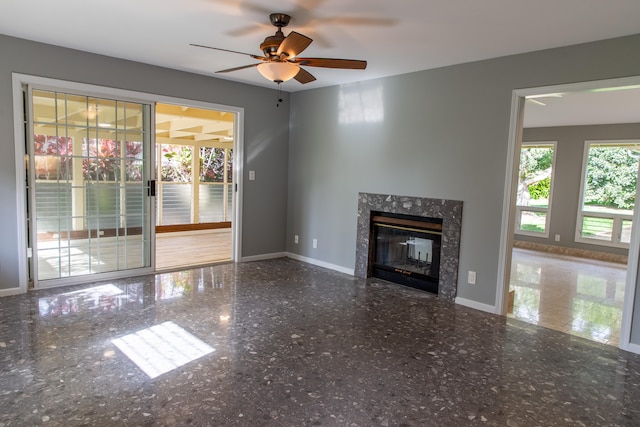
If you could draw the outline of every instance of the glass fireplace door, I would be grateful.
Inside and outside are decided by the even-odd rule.
[[[32,250],[31,275],[35,287],[54,286],[75,277],[151,267],[151,215],[150,188],[151,154],[150,127],[151,105],[44,90],[33,89],[28,92],[30,103],[28,122],[32,138],[28,144],[28,186],[29,198],[28,217],[29,237]]]
[[[431,292],[438,294],[439,288],[441,240],[442,236],[442,219],[378,212],[371,212],[373,246],[372,263],[372,276]]]

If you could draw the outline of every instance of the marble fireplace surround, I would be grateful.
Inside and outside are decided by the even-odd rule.
[[[372,269],[370,262],[373,252],[373,245],[370,245],[371,227],[370,223],[371,211],[410,215],[443,219],[441,246],[438,296],[447,300],[454,301],[457,291],[460,239],[461,231],[462,201],[367,193],[358,193],[358,211],[357,222],[356,255],[354,275],[363,278],[370,277]]]

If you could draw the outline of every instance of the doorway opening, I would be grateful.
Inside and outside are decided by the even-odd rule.
[[[496,311],[506,315],[515,304],[514,316],[540,325],[597,341],[619,346],[626,350],[637,351],[631,343],[631,324],[638,260],[638,227],[631,227],[637,223],[638,211],[631,209],[621,221],[605,217],[614,206],[596,208],[592,202],[586,203],[585,194],[594,192],[580,183],[588,174],[588,140],[618,139],[626,144],[635,137],[633,127],[640,127],[640,118],[623,112],[640,103],[640,77],[612,80],[514,91],[507,172]],[[522,203],[522,172],[520,167],[524,151],[535,147],[540,153],[537,171],[530,170],[530,177],[539,174],[538,178],[527,183],[536,200],[532,203]],[[595,122],[587,113],[599,107],[606,109]],[[547,122],[539,121],[545,113],[554,118]],[[574,153],[567,146],[573,137]],[[529,152],[525,162],[536,156]],[[613,118],[613,111],[620,111],[618,118]],[[633,198],[638,193],[634,181]],[[637,162],[633,179],[637,180]],[[595,255],[598,260],[584,259]],[[543,150],[547,150],[545,163]]]
[[[235,187],[233,170],[236,115],[226,111],[163,103],[157,103],[155,111],[156,165],[156,270],[166,270],[233,260],[232,250],[233,220]],[[175,251],[176,247],[189,247],[189,251]]]

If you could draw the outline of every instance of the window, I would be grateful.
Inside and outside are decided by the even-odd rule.
[[[580,208],[578,214],[575,241],[580,242],[608,246],[629,248],[632,220],[634,209],[640,152],[640,141],[586,141],[584,154]]]
[[[158,163],[161,165],[159,187],[160,202],[158,212],[157,225],[191,224],[231,221],[232,212],[233,183],[232,181],[233,149],[213,146],[211,141],[199,142],[194,141],[194,145],[164,144],[158,144]]]
[[[548,237],[554,164],[555,160],[556,142],[526,143],[521,146],[516,208],[516,221],[515,230],[516,234],[531,235],[541,237]]]

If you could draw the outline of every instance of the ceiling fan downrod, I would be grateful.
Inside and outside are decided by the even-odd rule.
[[[290,16],[283,13],[274,13],[270,14],[270,23],[278,28],[275,35],[269,36],[266,37],[260,47],[265,56],[271,58],[277,56],[277,52],[280,45],[285,38],[282,28],[287,26],[290,21]]]

